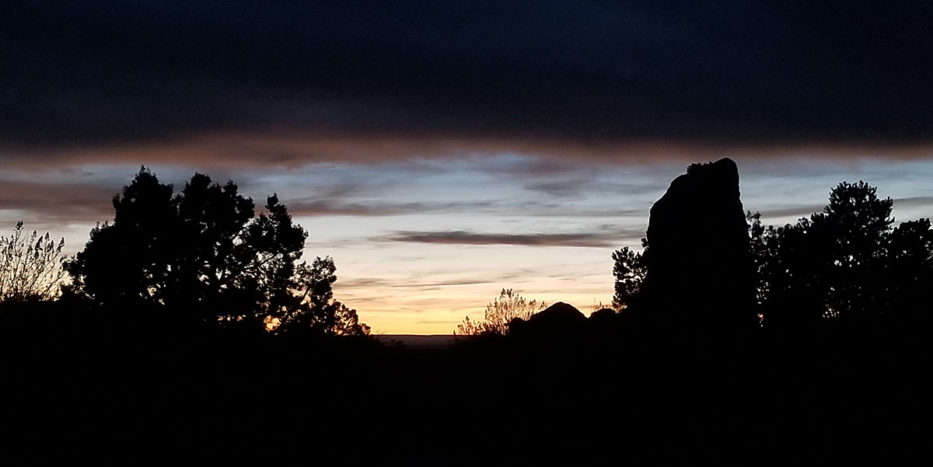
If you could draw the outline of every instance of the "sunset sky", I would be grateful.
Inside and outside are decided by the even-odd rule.
[[[111,199],[146,164],[164,181],[180,185],[196,171],[236,183],[259,204],[275,191],[309,233],[305,256],[332,255],[339,271],[334,293],[378,333],[450,333],[466,314],[476,318],[502,288],[512,288],[527,297],[572,303],[585,312],[612,298],[611,250],[638,245],[647,225],[649,208],[687,164],[731,156],[739,165],[743,206],[762,212],[766,223],[787,223],[821,208],[837,182],[865,180],[894,199],[897,222],[933,215],[933,2],[785,2],[431,1],[419,2],[91,1],[77,2],[6,2],[0,9],[0,222],[9,232],[17,221],[64,238],[70,253],[81,249],[95,223],[113,219]]]

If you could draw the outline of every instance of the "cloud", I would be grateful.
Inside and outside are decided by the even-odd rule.
[[[493,283],[492,279],[467,278],[463,279],[456,279],[437,281],[425,281],[412,278],[407,281],[392,280],[372,277],[361,277],[353,279],[339,282],[342,289],[349,289],[353,288],[370,289],[376,287],[407,288],[422,289],[436,289],[442,287],[479,285]]]
[[[898,198],[893,200],[894,206],[902,208],[907,207],[927,207],[933,205],[933,197],[923,196],[914,197]]]
[[[24,219],[42,222],[95,222],[112,218],[113,212],[111,200],[116,191],[86,184],[70,183],[27,182],[21,181],[0,180],[0,209],[21,211]]]
[[[289,209],[292,215],[302,217],[325,216],[389,216],[423,211],[423,203],[371,204],[330,200],[317,200],[315,201],[301,201],[288,203]]]
[[[320,160],[367,160],[480,151],[538,151],[563,154],[595,154],[610,161],[627,157],[660,157],[689,150],[705,154],[739,149],[872,148],[898,155],[929,151],[933,139],[933,95],[928,78],[933,72],[927,46],[933,39],[931,3],[823,2],[819,5],[765,2],[738,6],[714,2],[690,2],[673,8],[652,2],[543,2],[451,1],[351,4],[343,2],[290,2],[206,1],[189,4],[90,0],[50,8],[39,2],[16,2],[0,20],[5,36],[2,59],[17,66],[3,67],[4,94],[0,102],[0,150],[6,163],[27,164],[27,158],[142,162],[136,148],[166,152],[159,161],[185,161],[192,153],[212,164],[297,165]]]
[[[492,207],[497,204],[492,201],[454,202],[444,203],[418,202],[398,202],[394,203],[380,202],[349,202],[331,199],[319,199],[317,200],[295,201],[288,202],[289,212],[295,216],[305,217],[318,216],[388,216],[445,212],[476,211]]]
[[[611,218],[623,216],[648,216],[649,203],[642,209],[633,209],[589,207],[576,207],[569,203],[528,201],[524,202],[486,201],[481,200],[466,202],[361,202],[334,200],[316,200],[312,201],[286,201],[290,213],[297,217],[339,216],[379,217],[430,214],[446,214],[461,213],[540,217]]]
[[[448,230],[444,231],[400,231],[390,235],[374,239],[378,241],[404,242],[434,244],[479,245],[514,245],[544,247],[579,247],[608,248],[619,244],[623,237],[620,233],[601,232],[585,233],[540,233],[518,234],[500,234],[481,233],[459,230]],[[638,234],[634,232],[626,232],[629,236]]]
[[[635,196],[654,194],[659,194],[659,190],[663,192],[665,180],[656,180],[632,182],[633,176],[620,176],[626,181],[618,180],[608,181],[602,176],[606,174],[605,168],[596,170],[570,178],[563,178],[529,182],[523,186],[525,190],[545,194],[555,198],[564,199],[576,199],[592,195],[605,197],[618,195]],[[530,177],[534,180],[543,177]]]
[[[247,128],[237,132],[221,132],[197,134],[157,141],[128,141],[95,145],[36,146],[11,144],[0,135],[0,164],[11,169],[43,171],[51,167],[64,169],[91,164],[162,165],[183,165],[209,170],[285,169],[291,170],[311,164],[345,163],[371,165],[404,161],[413,167],[425,160],[452,160],[506,154],[545,156],[522,160],[519,165],[501,167],[489,173],[505,176],[522,175],[531,176],[565,174],[579,168],[584,163],[620,165],[658,161],[683,163],[705,159],[718,159],[722,154],[749,150],[732,144],[723,146],[686,145],[675,143],[606,142],[601,144],[587,144],[553,135],[528,138],[517,136],[498,139],[483,135],[408,135],[336,133],[320,133],[314,129],[299,131],[263,131]],[[905,157],[922,157],[933,153],[925,148],[900,148],[889,153]],[[865,148],[854,149],[854,154],[864,154]],[[825,152],[825,148],[811,148],[818,152]]]
[[[822,211],[826,203],[822,204],[807,204],[788,206],[763,210],[760,212],[763,218],[792,218],[796,219],[804,217],[808,217],[812,214]]]
[[[530,183],[525,185],[525,189],[543,193],[556,197],[563,198],[575,198],[580,197],[585,188],[580,180],[561,180],[557,181],[553,181]]]
[[[624,216],[646,217],[651,201],[626,199],[623,203],[610,202],[616,194],[630,196],[645,191],[639,186],[605,181],[584,183],[591,176],[583,171],[580,179],[563,180],[561,173],[532,175],[521,172],[509,172],[512,167],[535,166],[535,157],[511,157],[385,164],[365,167],[341,165],[310,167],[299,170],[245,170],[239,172],[228,166],[211,170],[164,164],[152,166],[163,183],[172,183],[178,191],[195,170],[210,174],[217,183],[231,179],[261,207],[266,195],[277,192],[295,217],[345,216],[350,217],[385,218],[396,216],[465,214],[495,216],[502,222],[516,222],[522,218],[585,218],[602,219]],[[3,213],[5,217],[24,215],[28,219],[71,223],[78,222],[91,223],[112,218],[111,198],[131,181],[139,165],[121,165],[117,167],[93,166],[77,169],[8,168],[0,178],[0,209],[16,211]],[[548,199],[522,190],[534,180],[548,180],[557,177],[548,187],[560,191],[560,185],[577,186],[580,180],[582,198],[554,196]],[[448,193],[438,197],[439,189]]]

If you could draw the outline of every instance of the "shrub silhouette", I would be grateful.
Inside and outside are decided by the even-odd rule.
[[[42,300],[50,300],[58,297],[64,276],[62,251],[64,246],[64,238],[55,243],[47,233],[41,236],[35,231],[27,235],[22,222],[18,222],[9,237],[0,237],[0,302]]]
[[[507,335],[511,324],[516,319],[526,321],[534,314],[546,308],[546,303],[535,300],[529,301],[511,289],[502,289],[499,296],[486,306],[483,322],[475,322],[466,317],[453,333],[457,335],[480,335],[484,334],[499,335]]]
[[[196,173],[179,194],[173,194],[173,186],[160,183],[155,175],[143,166],[129,186],[113,199],[114,221],[93,228],[88,245],[66,266],[73,279],[72,289],[104,307],[127,307],[142,306],[181,312],[202,322],[255,326],[278,332],[304,327],[327,334],[368,332],[368,327],[359,324],[355,312],[334,301],[331,286],[336,279],[334,262],[329,258],[318,258],[310,264],[299,262],[308,232],[293,222],[286,208],[274,194],[266,198],[265,211],[254,217],[254,201],[239,194],[232,180],[223,185],[215,183],[206,175]]]

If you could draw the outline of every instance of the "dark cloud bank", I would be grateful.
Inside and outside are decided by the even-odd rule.
[[[659,141],[686,144],[792,145],[829,144],[904,146],[928,144],[933,134],[933,2],[623,2],[593,1],[255,2],[251,1],[141,2],[86,0],[81,2],[7,1],[0,9],[0,56],[7,65],[0,70],[0,147],[13,151],[167,141],[211,133],[286,131],[345,138],[432,137],[569,140],[594,145],[631,141]]]

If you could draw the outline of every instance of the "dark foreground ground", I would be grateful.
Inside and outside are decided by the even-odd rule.
[[[703,464],[784,465],[851,462],[891,465],[930,460],[930,352],[925,330],[845,329],[838,325],[791,335],[764,331],[713,337],[701,333],[619,326],[519,339],[476,339],[451,347],[406,347],[353,339],[324,340],[304,336],[282,339],[229,331],[180,330],[166,322],[80,316],[57,311],[24,316],[6,312],[0,320],[0,368],[3,402],[0,406],[0,446],[4,465],[75,460],[123,463],[251,462],[317,465],[517,465],[538,463],[580,465],[614,464],[695,465]]]

